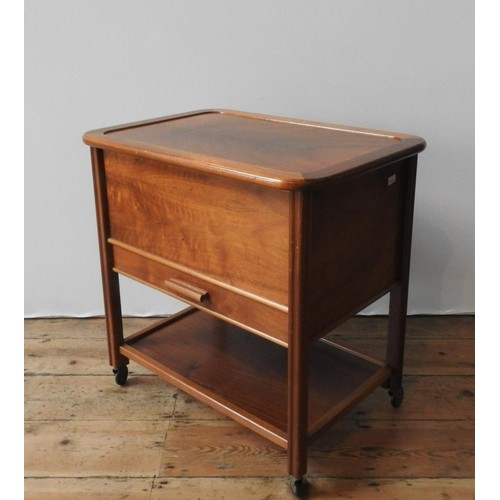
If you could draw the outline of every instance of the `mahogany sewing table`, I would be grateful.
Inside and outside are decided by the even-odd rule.
[[[91,147],[110,361],[118,384],[126,383],[129,359],[288,450],[288,470],[298,495],[305,484],[308,441],[380,385],[389,389],[393,406],[399,406],[403,398],[402,371],[417,154],[425,148],[425,140],[415,136],[224,110],[205,110],[91,131],[84,135],[84,142]],[[328,332],[388,292],[390,299],[386,358],[378,360],[322,339]],[[118,277],[119,273],[180,299],[190,307],[124,339]]]

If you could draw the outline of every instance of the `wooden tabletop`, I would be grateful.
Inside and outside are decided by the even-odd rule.
[[[425,141],[420,137],[404,134],[365,129],[226,110],[201,110],[188,113],[91,131],[84,135],[83,140],[88,145],[104,149],[121,151],[194,169],[284,189],[300,189],[309,184],[374,166],[383,163],[404,158],[420,152],[425,148]]]

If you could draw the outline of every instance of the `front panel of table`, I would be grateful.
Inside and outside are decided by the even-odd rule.
[[[114,249],[114,267],[117,271],[163,291],[279,343],[284,344],[288,342],[289,247],[290,193],[201,173],[194,173],[172,165],[113,152],[105,152],[104,157],[111,243]],[[196,301],[188,290],[193,286],[207,292],[202,301]],[[179,282],[187,284],[184,294]]]

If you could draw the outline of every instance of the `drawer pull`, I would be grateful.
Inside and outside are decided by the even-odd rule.
[[[208,292],[194,285],[185,282],[175,278],[170,278],[163,283],[166,289],[176,293],[185,297],[186,298],[196,302],[202,302],[208,298]]]

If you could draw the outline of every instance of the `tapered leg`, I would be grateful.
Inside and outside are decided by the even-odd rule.
[[[309,352],[309,337],[304,323],[303,310],[304,276],[305,263],[308,244],[304,226],[304,218],[308,217],[310,206],[310,196],[306,193],[295,191],[291,197],[291,246],[290,253],[291,259],[290,296],[289,334],[288,351],[288,471],[292,478],[292,487],[295,493],[299,495],[303,492],[305,484],[304,477],[307,471],[308,419],[308,392]]]
[[[108,214],[103,156],[103,151],[92,147],[91,151],[98,231],[101,268],[107,332],[109,360],[116,372],[120,374],[118,382],[124,381],[124,368],[130,360],[119,353],[119,349],[123,341],[123,333],[121,307],[120,294],[118,276],[113,270],[113,261],[112,248],[108,241],[110,235]]]
[[[403,398],[402,380],[407,311],[411,243],[413,219],[417,158],[416,156],[407,159],[407,172],[405,206],[403,218],[402,240],[400,246],[400,278],[398,286],[390,292],[389,319],[386,363],[392,368],[392,374],[388,382],[388,386],[391,396],[391,401],[394,407],[400,406]]]
[[[308,404],[308,354],[307,349],[302,349],[298,346],[289,345],[289,352],[288,361],[289,365],[288,374],[289,378],[288,405],[289,418],[288,419],[288,472],[296,480],[302,480],[307,471],[307,444],[308,438],[307,434]]]
[[[392,400],[394,406],[399,406],[402,401],[402,379],[405,341],[407,302],[407,289],[400,285],[390,293],[389,326],[387,350],[387,364],[392,367],[392,373],[388,385]]]

